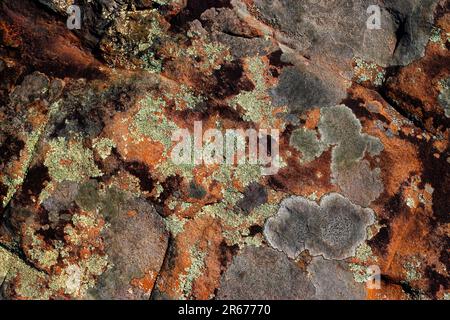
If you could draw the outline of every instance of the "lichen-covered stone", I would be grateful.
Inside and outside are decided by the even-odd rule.
[[[294,147],[303,154],[302,155],[301,162],[309,162],[313,160],[322,154],[324,148],[324,144],[317,138],[317,134],[312,130],[298,129],[293,132],[290,139],[290,145]]]
[[[347,199],[338,194],[331,194],[323,197],[318,206],[315,202],[299,197],[294,197],[284,200],[276,216],[268,219],[265,225],[264,233],[269,243],[275,248],[284,251],[290,258],[296,258],[304,249],[308,249],[311,255],[315,256],[320,255],[327,259],[345,259],[355,255],[356,249],[367,237],[366,228],[374,222],[374,215],[372,210],[362,208],[353,204]]]
[[[287,105],[292,112],[299,112],[317,107],[324,107],[336,105],[344,98],[344,92],[336,90],[333,86],[331,86],[322,78],[306,70],[300,70],[295,67],[286,67],[283,70],[279,78],[279,82],[277,86],[271,90],[273,102],[276,106]]]
[[[360,122],[348,107],[341,105],[321,110],[321,117],[318,126],[323,143],[334,146],[332,153],[332,161],[331,168],[335,182],[339,185],[342,190],[343,194],[356,203],[363,206],[369,206],[372,201],[376,200],[383,190],[380,174],[380,170],[376,168],[372,170],[367,161],[362,160],[366,153],[372,156],[376,156],[380,154],[384,147],[378,138],[361,133],[362,126]]]
[[[0,298],[4,299],[308,299],[444,299],[449,296],[447,235],[450,174],[448,98],[450,13],[447,0],[391,0],[279,1],[92,0],[3,0],[0,9]],[[172,154],[179,146],[172,136],[179,128],[197,142],[190,155],[204,155],[214,143],[197,143],[207,130],[216,129],[228,140],[230,130],[261,131],[259,155],[270,157],[277,170],[263,177],[260,165],[249,163],[174,163]],[[81,6],[81,30],[67,28],[67,7],[73,4]],[[382,274],[381,289],[363,288],[373,264]],[[380,6],[381,29],[367,28],[368,6]],[[194,123],[202,121],[202,132],[195,132]],[[245,152],[253,151],[247,138]]]

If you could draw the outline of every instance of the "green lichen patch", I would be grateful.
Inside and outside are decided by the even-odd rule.
[[[371,279],[373,275],[368,267],[363,265],[352,263],[349,264],[349,268],[353,273],[353,275],[355,282],[360,283],[366,283]]]
[[[418,280],[422,277],[421,276],[420,270],[421,264],[420,260],[416,257],[414,257],[410,260],[405,262],[403,265],[406,275],[406,281],[410,282],[413,281]]]
[[[236,96],[230,103],[231,107],[236,109],[238,105],[244,109],[244,115],[242,119],[265,125],[268,127],[273,127],[275,120],[274,114],[273,113],[274,109],[272,105],[271,100],[267,92],[268,88],[264,76],[264,71],[266,68],[265,62],[259,57],[252,57],[246,59],[248,67],[249,75],[255,86],[254,91],[245,91]]]
[[[20,160],[21,164],[19,172],[12,176],[4,175],[2,183],[7,186],[8,190],[7,194],[3,199],[3,206],[6,207],[6,206],[14,195],[18,188],[23,182],[27,173],[30,164],[35,154],[39,141],[47,126],[48,120],[53,118],[59,109],[60,101],[57,101],[50,105],[48,114],[46,120],[29,133],[25,132],[25,146],[21,153],[21,158]],[[28,111],[28,117],[35,117],[37,118],[41,116],[37,110],[31,107]],[[44,88],[45,92],[48,89]],[[9,163],[8,170],[10,165]]]
[[[179,233],[183,232],[185,223],[186,223],[186,220],[175,215],[171,215],[163,220],[167,229],[171,233],[173,237],[176,237]]]
[[[372,261],[376,261],[377,259],[376,255],[375,257],[370,246],[365,242],[356,248],[356,258],[362,262]]]
[[[14,294],[16,298],[43,300],[48,299],[50,296],[46,289],[45,284],[47,280],[47,277],[44,273],[32,268],[29,266],[19,258],[10,252],[0,247],[0,282],[5,289],[10,286],[14,288]]]
[[[107,257],[94,254],[87,259],[80,261],[79,264],[70,264],[62,269],[60,273],[52,276],[49,282],[49,289],[54,292],[63,292],[67,295],[73,297],[86,297],[90,288],[94,287],[96,283],[95,278],[99,276],[107,269],[108,265]]]
[[[197,70],[207,75],[211,75],[214,70],[220,70],[222,63],[227,61],[231,61],[232,58],[229,52],[228,47],[223,44],[219,42],[213,42],[206,39],[194,37],[191,40],[191,46],[184,50],[179,50],[174,53],[177,58],[183,58],[187,59],[193,62]]]
[[[166,107],[166,103],[162,99],[147,95],[140,103],[140,108],[134,117],[131,126],[131,133],[138,142],[142,135],[148,137],[156,142],[161,142],[167,151],[172,145],[171,137],[174,131],[178,129],[176,124],[168,119],[164,114],[164,108]]]
[[[102,138],[97,141],[93,144],[93,146],[97,151],[100,156],[103,160],[107,158],[111,153],[112,149],[116,147],[116,145],[114,141],[110,139],[106,138]]]
[[[429,40],[431,43],[440,44],[440,45],[444,50],[446,47],[446,42],[448,42],[450,38],[450,33],[445,33],[445,31],[440,28],[434,26],[432,27],[430,35]]]
[[[234,209],[227,206],[225,202],[215,204],[206,206],[196,215],[198,216],[207,215],[220,220],[224,229],[223,235],[228,245],[234,245],[245,246],[246,244],[253,243],[260,244],[262,240],[261,236],[256,236],[256,238],[249,237],[249,228],[256,225],[261,226],[263,225],[266,219],[276,214],[279,206],[278,204],[272,204],[268,203],[260,205],[252,210],[249,215],[239,215]]]
[[[185,270],[186,273],[180,274],[179,279],[180,284],[179,288],[184,299],[188,299],[191,293],[192,289],[193,282],[200,276],[205,265],[206,252],[199,250],[197,246],[193,246],[189,252],[191,260],[191,265],[187,268]]]
[[[45,127],[46,124],[42,125],[36,130],[28,134],[25,140],[25,147],[23,151],[22,166],[21,164],[20,172],[13,177],[6,175],[3,178],[3,183],[8,187],[8,191],[6,195],[3,200],[3,205],[5,208],[17,190],[18,187],[22,184],[24,180],[29,166],[33,158],[38,142]]]
[[[60,137],[49,142],[50,148],[44,163],[48,168],[50,176],[58,182],[69,181],[80,182],[90,177],[98,177],[102,175],[102,173],[98,168],[94,162],[93,154],[92,150],[83,147],[81,140],[76,139],[68,142],[65,138]]]
[[[100,43],[100,47],[108,64],[113,67],[124,67],[134,69],[138,67],[142,67],[148,71],[157,73],[161,71],[161,61],[155,58],[154,51],[158,45],[168,37],[167,31],[169,26],[157,9],[148,9],[150,10],[132,11],[124,10],[118,13],[114,22],[110,25]]]
[[[176,110],[193,109],[197,105],[206,100],[203,96],[195,94],[195,92],[184,84],[182,84],[178,89],[178,91],[174,93],[167,93],[166,98],[173,100],[175,105]]]
[[[322,142],[327,145],[334,146],[332,152],[332,161],[331,168],[334,181],[340,186],[343,192],[349,199],[362,206],[367,206],[381,194],[383,187],[380,176],[381,172],[379,168],[372,169],[368,161],[363,159],[366,153],[372,156],[380,155],[384,147],[379,139],[361,132],[362,127],[360,122],[353,113],[352,110],[344,105],[325,108],[321,109],[321,117],[318,125]]]
[[[290,138],[290,145],[297,149],[298,151],[302,153],[302,157],[300,160],[301,163],[307,163],[313,160],[321,155],[325,147],[323,143],[319,140],[315,131],[302,128],[293,131]]]

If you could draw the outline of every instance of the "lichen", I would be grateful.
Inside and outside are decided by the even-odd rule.
[[[115,142],[113,140],[106,138],[102,138],[94,143],[93,145],[94,147],[97,151],[100,156],[103,160],[105,159],[111,154],[112,148],[115,148],[116,146]]]
[[[36,130],[27,135],[24,151],[21,153],[22,158],[21,160],[22,164],[19,172],[13,177],[5,175],[3,178],[3,183],[8,187],[8,191],[6,195],[3,200],[3,208],[7,205],[17,190],[18,187],[22,184],[27,173],[28,168],[33,158],[37,144],[45,127],[45,123]]]
[[[366,283],[371,279],[372,275],[372,274],[369,269],[365,266],[359,264],[351,263],[349,265],[350,270],[353,272],[353,275],[355,282],[360,283]]]
[[[300,160],[301,163],[307,163],[313,160],[321,155],[324,149],[324,146],[318,138],[316,132],[312,130],[304,129],[306,128],[302,128],[293,131],[290,138],[290,145],[297,149],[302,154],[302,158]]]
[[[367,227],[374,222],[374,215],[372,210],[362,208],[353,204],[347,199],[338,194],[329,194],[322,198],[319,205],[302,197],[290,197],[283,201],[276,216],[268,219],[264,228],[264,235],[271,246],[286,253],[291,258],[295,259],[303,250],[308,249],[311,255],[315,256],[320,255],[327,259],[345,259],[356,255],[356,248],[367,239]]]
[[[110,25],[107,30],[99,45],[108,64],[113,67],[126,67],[132,69],[141,67],[151,72],[158,73],[161,71],[162,67],[161,61],[155,58],[153,50],[160,42],[167,38],[167,30],[169,26],[156,8],[137,11],[122,10],[117,13],[114,20]]]
[[[133,118],[133,122],[130,128],[132,136],[138,141],[140,141],[142,135],[148,137],[155,142],[159,142],[164,146],[166,151],[172,146],[172,142],[171,138],[174,131],[178,129],[177,125],[173,122],[166,118],[163,112],[166,105],[164,101],[151,95],[147,95],[140,103],[140,109]]]
[[[414,257],[410,260],[405,262],[403,265],[406,275],[406,281],[410,282],[413,281],[418,280],[421,278],[421,274],[419,270],[421,266],[420,260],[416,258],[418,257]]]
[[[375,261],[377,260],[377,259],[376,255],[375,257],[370,246],[365,242],[361,244],[361,245],[357,247],[356,252],[356,258],[362,262],[373,261],[371,260]]]
[[[206,252],[199,250],[197,246],[194,245],[190,250],[189,253],[191,261],[190,266],[186,268],[184,274],[180,274],[179,279],[180,284],[179,288],[184,299],[189,299],[192,289],[193,282],[200,276],[205,265]]]
[[[321,109],[321,117],[318,125],[321,136],[322,142],[328,145],[334,146],[332,152],[332,161],[331,168],[333,177],[337,183],[342,189],[344,194],[356,203],[366,207],[379,196],[383,190],[383,185],[380,176],[380,170],[376,168],[372,170],[366,160],[361,161],[367,151],[372,156],[379,155],[384,148],[384,146],[378,138],[361,133],[362,127],[360,122],[349,108],[344,105]]]
[[[0,276],[2,287],[6,288],[10,283],[14,288],[15,294],[18,298],[34,300],[44,300],[49,299],[50,294],[45,287],[45,283],[47,276],[43,273],[29,266],[19,258],[6,250],[0,247]]]
[[[446,78],[448,79],[444,79],[439,82],[440,92],[438,99],[441,106],[444,110],[444,113],[447,118],[450,118],[450,78]]]
[[[193,108],[202,102],[205,101],[205,97],[200,95],[196,95],[193,90],[186,86],[187,85],[182,84],[179,89],[176,93],[166,93],[166,97],[174,101],[176,110],[195,109]]]
[[[275,118],[273,114],[274,110],[267,92],[267,85],[264,76],[265,62],[259,57],[253,57],[246,60],[248,65],[249,75],[255,86],[254,91],[245,91],[238,94],[230,103],[231,107],[236,109],[238,105],[244,109],[244,113],[243,120],[250,121],[272,127],[274,126]]]
[[[450,33],[445,33],[445,31],[438,27],[434,26],[433,25],[430,35],[429,40],[431,43],[440,44],[441,47],[445,49],[446,47],[445,42],[449,40],[450,39],[449,34]]]
[[[186,223],[186,220],[178,217],[179,216],[173,215],[167,216],[169,217],[164,218],[164,222],[167,229],[171,233],[173,237],[176,237],[179,233],[183,232],[185,223]]]
[[[50,176],[58,182],[66,181],[71,181],[80,182],[90,177],[98,177],[102,175],[102,173],[95,164],[92,151],[83,147],[81,140],[77,139],[67,142],[65,138],[60,137],[49,142],[50,148],[44,163],[48,168]]]
[[[386,71],[375,63],[369,63],[359,58],[355,58],[355,66],[354,71],[356,79],[356,82],[361,84],[365,82],[371,82],[374,86],[379,87],[383,84],[386,75]]]
[[[189,47],[186,47],[178,45],[174,45],[169,48],[167,53],[174,59],[192,64],[196,71],[204,75],[208,76],[212,75],[215,70],[219,70],[224,62],[231,61],[232,57],[227,46],[219,42],[213,41],[194,32],[189,31],[187,34],[190,39],[189,43],[190,43]]]
[[[367,135],[361,134],[362,128],[360,122],[349,108],[343,105],[321,109],[321,116],[319,124],[319,129],[321,136],[323,142],[328,145],[336,145],[332,154],[334,167],[343,168],[347,167],[354,162],[361,160],[367,147],[369,141],[372,143],[372,140],[369,140]]]

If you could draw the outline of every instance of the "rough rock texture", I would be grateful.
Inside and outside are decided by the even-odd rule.
[[[67,28],[69,0],[2,0],[0,4],[0,299],[362,299],[449,299],[449,255],[450,161],[449,142],[450,16],[448,0],[276,0],[79,0],[81,29]],[[379,5],[382,29],[369,29],[370,5]],[[380,287],[367,286],[371,270],[380,270]],[[229,130],[248,132],[243,148]],[[233,164],[220,145],[232,141],[225,151],[238,154]],[[193,133],[199,131],[210,134],[201,145]],[[256,164],[238,153],[243,150],[259,158]],[[173,154],[180,150],[187,162],[179,164]],[[259,144],[257,152],[249,145],[254,137]],[[201,161],[200,157],[219,160],[212,164]]]
[[[364,286],[364,284],[355,282],[353,278],[353,275],[346,264],[341,261],[326,260],[322,258],[314,258],[308,266],[308,271],[312,276],[312,282],[316,289],[316,298],[320,300],[361,300],[365,299],[366,293]]]
[[[168,236],[162,219],[157,214],[154,208],[142,199],[134,199],[125,203],[118,216],[112,216],[107,220],[112,226],[105,232],[106,252],[112,264],[111,269],[102,274],[98,283],[91,293],[94,297],[104,299],[142,299],[149,298],[157,276],[163,263],[168,243]]]
[[[235,257],[232,263],[224,274],[221,283],[221,287],[218,294],[218,299],[233,300],[233,299],[246,300],[278,300],[311,299],[314,295],[315,289],[305,272],[298,268],[294,262],[289,260],[285,255],[272,249],[248,247]]]

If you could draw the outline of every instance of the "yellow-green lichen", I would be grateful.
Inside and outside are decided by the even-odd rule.
[[[52,276],[49,282],[49,289],[55,292],[63,291],[66,294],[76,298],[82,298],[86,296],[90,288],[94,287],[96,282],[95,279],[103,273],[107,269],[108,265],[107,256],[101,256],[97,254],[93,254],[88,259],[82,260],[77,264],[70,264],[62,269],[60,273]]]
[[[154,198],[159,198],[159,197],[164,190],[164,187],[158,182],[157,181],[154,191]]]
[[[170,215],[169,217],[164,218],[164,222],[166,227],[172,235],[174,237],[176,237],[179,233],[183,232],[185,223],[186,223],[186,220],[178,217],[179,216],[174,215]]]
[[[19,298],[37,300],[45,300],[50,298],[50,292],[46,289],[45,284],[47,277],[44,273],[30,267],[19,258],[6,250],[0,247],[0,283],[7,284],[11,282],[15,282],[14,291]]]
[[[450,41],[450,33],[445,33],[445,31],[440,28],[433,26],[429,40],[429,41],[433,43],[440,44],[441,47],[445,49],[446,48],[446,44],[445,43]]]
[[[246,187],[247,186],[251,183],[253,182],[257,182],[262,176],[261,171],[261,166],[257,164],[253,164],[245,163],[246,164],[241,164],[236,167],[235,166],[234,176],[237,180],[241,182],[242,186]]]
[[[179,59],[184,57],[188,58],[195,63],[196,69],[202,72],[207,75],[211,75],[214,70],[219,70],[221,67],[221,63],[228,61],[231,61],[232,58],[227,47],[221,43],[208,41],[207,39],[196,38],[194,37],[191,41],[192,45],[188,48],[184,50],[180,50],[174,53]]]
[[[25,148],[21,154],[22,160],[22,165],[19,173],[15,175],[15,177],[4,176],[3,183],[8,187],[8,191],[6,195],[3,200],[3,206],[5,207],[9,202],[19,186],[22,184],[27,173],[28,168],[32,160],[41,136],[45,130],[49,119],[51,119],[58,111],[60,107],[60,99],[58,101],[50,105],[47,120],[30,133],[26,133],[25,144]],[[35,109],[31,109],[29,116],[33,117],[37,116]]]
[[[190,294],[191,294],[193,282],[202,274],[202,269],[204,268],[205,262],[206,252],[200,251],[197,246],[193,246],[190,250],[191,263],[189,267],[185,269],[186,273],[179,276],[180,290],[183,297],[185,299],[189,298]]]
[[[240,228],[243,230],[253,225],[262,225],[266,219],[272,216],[277,212],[278,208],[278,204],[263,204],[255,208],[251,211],[249,215],[244,215],[238,214],[232,210],[228,208],[224,202],[206,206],[198,214],[199,216],[204,215],[208,215],[214,218],[219,218],[223,222],[226,227],[236,228]]]
[[[105,52],[104,56],[108,64],[114,67],[119,66],[134,69],[138,67],[142,67],[148,71],[156,73],[160,72],[162,67],[161,61],[155,58],[154,51],[154,47],[160,42],[165,40],[168,35],[166,31],[169,25],[162,16],[157,9],[137,10],[119,10],[116,15],[114,21],[108,28],[103,38],[100,43],[100,49]]]
[[[140,179],[135,176],[131,174],[127,171],[121,171],[123,170],[119,171],[117,175],[113,176],[111,179],[111,185],[115,186],[127,192],[136,197],[140,196],[143,192],[140,187]]]
[[[369,63],[359,58],[355,58],[355,67],[354,71],[356,76],[356,82],[360,83],[369,82],[378,87],[382,85],[384,81],[386,74],[385,70],[379,66],[373,63]]]
[[[270,98],[267,93],[267,87],[264,75],[264,71],[266,67],[264,61],[259,57],[251,57],[246,60],[248,65],[249,75],[255,86],[254,91],[246,91],[242,92],[232,100],[230,104],[232,108],[237,108],[238,105],[244,109],[244,114],[243,118],[244,120],[266,125],[268,127],[273,127],[275,120],[273,113],[273,107]]]
[[[156,142],[160,142],[165,148],[166,153],[172,145],[172,141],[171,138],[174,131],[178,129],[177,125],[165,117],[164,112],[164,108],[166,107],[166,103],[162,99],[147,95],[140,103],[140,109],[133,118],[133,122],[130,129],[135,140],[140,141],[142,135],[147,137]]]
[[[251,246],[260,247],[263,243],[264,239],[261,234],[257,234],[254,236],[249,236],[249,232],[248,228],[243,230],[226,230],[223,232],[223,236],[225,239],[228,246],[238,245],[241,249],[247,246]]]
[[[77,139],[68,142],[64,138],[60,137],[50,142],[50,149],[44,163],[48,168],[50,176],[58,182],[66,181],[71,181],[80,182],[90,177],[99,177],[103,173],[99,170],[94,162],[92,150],[84,148],[81,141]]]
[[[193,172],[195,165],[190,163],[184,164],[180,164],[178,165],[173,163],[170,158],[165,161],[163,161],[157,164],[156,169],[159,175],[164,179],[170,176],[178,175],[187,179],[190,180],[194,177]]]
[[[204,211],[200,214],[207,214],[221,220],[225,229],[222,234],[228,245],[237,245],[241,248],[248,245],[260,246],[263,242],[263,237],[259,234],[252,237],[249,230],[250,227],[256,225],[262,226],[268,217],[274,216],[278,209],[278,204],[263,204],[253,209],[248,216],[242,215],[228,209],[222,204],[218,204],[205,207]]]
[[[444,110],[444,113],[447,118],[450,118],[450,78],[446,78],[439,81],[439,89],[440,93],[438,97],[439,104],[441,105]]]
[[[174,93],[167,93],[166,97],[174,101],[175,107],[177,110],[192,109],[197,105],[205,100],[205,98],[204,97],[200,95],[196,95],[192,90],[185,85],[181,85],[178,92]]]
[[[37,130],[27,135],[24,151],[20,155],[24,157],[22,160],[22,165],[20,171],[14,178],[9,176],[4,176],[3,183],[8,187],[8,191],[6,195],[3,200],[3,206],[5,207],[9,202],[19,186],[23,183],[25,177],[29,166],[33,157],[35,150],[36,146],[43,131],[45,127],[45,124],[40,126]]]
[[[57,264],[59,255],[58,251],[50,247],[46,247],[44,242],[41,238],[37,236],[33,229],[31,227],[27,227],[25,231],[25,235],[30,242],[30,246],[27,251],[29,258],[40,266],[40,267],[48,270],[53,266]]]
[[[377,260],[377,257],[374,256],[371,247],[366,243],[364,243],[357,247],[356,252],[356,257],[362,262],[366,262],[370,260],[375,261]]]
[[[359,264],[351,263],[349,265],[350,270],[354,273],[353,274],[354,280],[358,283],[365,283],[371,279],[372,275],[372,274],[369,269],[365,266]]]

